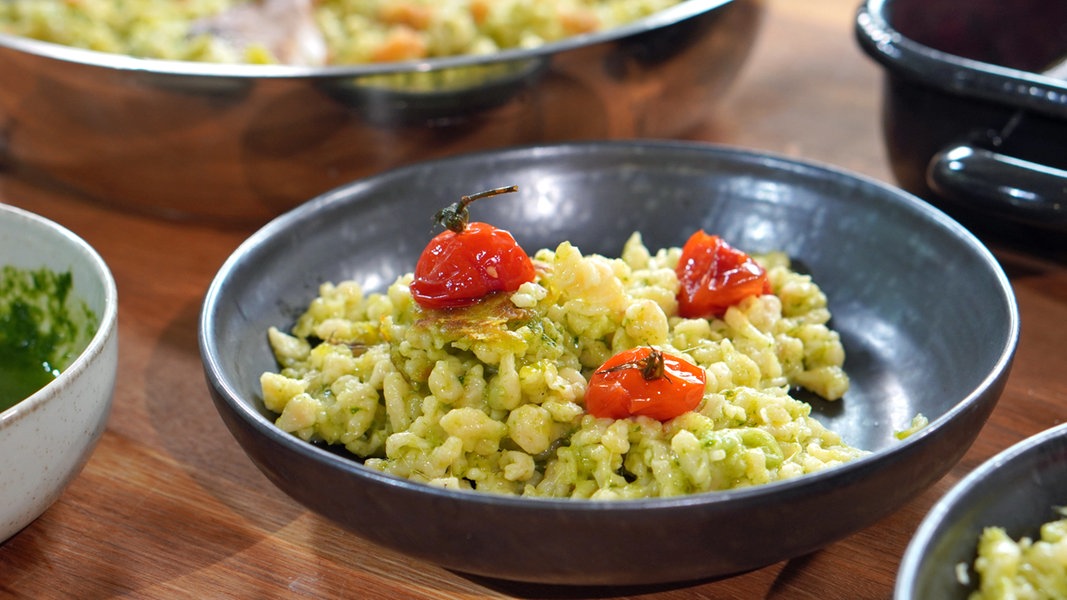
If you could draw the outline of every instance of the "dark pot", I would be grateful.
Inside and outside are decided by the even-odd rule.
[[[1051,70],[1067,56],[1067,3],[1051,0],[1022,0],[1010,3],[997,0],[865,0],[856,19],[856,35],[862,49],[886,69],[883,126],[892,170],[901,186],[945,210],[968,225],[990,234],[1037,233],[1062,245],[1061,233],[1067,230],[1067,77]]]

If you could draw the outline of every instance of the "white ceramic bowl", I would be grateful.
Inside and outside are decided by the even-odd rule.
[[[110,270],[96,251],[74,233],[47,219],[23,210],[0,204],[0,265],[13,265],[22,269],[48,268],[57,272],[71,271],[74,295],[84,301],[98,318],[98,326],[87,346],[57,378],[27,398],[0,413],[0,543],[8,539],[34,520],[54,503],[87,462],[103,431],[110,411],[117,370],[117,290]]]

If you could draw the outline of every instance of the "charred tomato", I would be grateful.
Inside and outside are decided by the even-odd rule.
[[[586,411],[599,418],[621,419],[633,416],[645,416],[662,421],[666,421],[696,408],[703,397],[706,383],[706,375],[703,369],[682,359],[649,347],[638,347],[620,352],[609,359],[594,372],[590,378],[585,396]]]
[[[446,230],[434,237],[422,252],[414,270],[414,279],[410,287],[413,298],[422,307],[428,309],[445,309],[469,306],[494,293],[515,291],[523,283],[533,280],[535,271],[532,261],[509,232],[486,223],[469,221],[468,205],[476,199],[518,190],[516,185],[462,197],[460,201],[438,212],[434,221],[445,226]]]
[[[718,236],[708,234],[701,230],[693,234],[683,247],[681,256],[676,267],[676,274],[681,285],[678,293],[679,313],[684,318],[706,318],[722,316],[730,306],[737,304],[747,297],[770,293],[771,289],[766,272],[758,263],[747,254],[730,246]]]

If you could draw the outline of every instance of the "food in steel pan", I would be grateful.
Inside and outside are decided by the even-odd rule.
[[[93,50],[156,59],[233,63],[313,65],[378,63],[495,52],[504,49],[533,47],[573,36],[619,26],[647,16],[683,0],[188,0],[180,2],[159,2],[155,0],[7,0],[0,3],[0,32]]]
[[[0,267],[0,411],[5,410],[34,393],[57,377],[86,346],[96,330],[97,318],[91,309],[73,293],[73,279],[70,272],[58,273],[46,268],[27,270],[8,265]]]

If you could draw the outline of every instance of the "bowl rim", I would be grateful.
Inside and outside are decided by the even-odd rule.
[[[228,256],[209,285],[205,294],[197,334],[206,377],[212,392],[246,423],[270,440],[306,457],[326,461],[334,467],[372,480],[376,483],[478,504],[551,507],[594,511],[667,509],[698,504],[720,504],[741,499],[759,500],[780,490],[787,494],[820,485],[825,478],[848,479],[850,473],[866,468],[866,463],[923,443],[939,429],[949,426],[956,415],[967,410],[1008,371],[1013,360],[1019,337],[1019,312],[1013,289],[997,259],[988,248],[964,227],[940,210],[909,193],[876,179],[821,163],[716,143],[660,140],[606,140],[602,141],[566,142],[517,146],[497,151],[481,151],[410,164],[356,180],[323,193],[263,225]],[[847,178],[894,196],[911,210],[923,212],[924,216],[947,228],[982,258],[999,285],[1008,315],[1004,340],[996,363],[966,396],[959,398],[953,407],[899,443],[822,471],[751,487],[698,493],[662,498],[591,501],[521,496],[439,488],[368,468],[352,457],[341,456],[279,429],[239,394],[235,387],[225,376],[211,332],[217,328],[213,310],[218,303],[229,273],[238,268],[244,256],[254,253],[259,245],[327,205],[350,202],[353,193],[388,178],[404,178],[429,164],[476,160],[482,157],[506,155],[536,157],[542,153],[600,151],[605,148],[646,152],[663,149],[759,162],[767,167]]]
[[[0,202],[0,218],[18,220],[49,231],[60,241],[88,259],[93,276],[99,279],[104,289],[103,307],[96,330],[87,345],[71,363],[54,379],[32,394],[0,412],[0,432],[41,409],[53,397],[70,383],[79,378],[95,364],[99,356],[103,354],[109,340],[117,328],[118,310],[118,299],[117,288],[113,275],[101,255],[85,240],[63,225],[30,211]]]
[[[944,525],[949,514],[988,477],[1012,461],[1037,449],[1060,439],[1067,440],[1067,422],[1063,422],[1027,437],[996,453],[966,475],[938,500],[924,517],[908,545],[902,557],[894,589],[894,598],[901,600],[911,598],[910,592],[921,570],[925,551],[933,543],[937,541],[937,531]],[[979,541],[975,539],[975,547]]]
[[[977,97],[996,102],[1033,110],[1061,118],[1067,118],[1067,81],[1038,73],[1005,67],[956,55],[927,46],[907,37],[889,23],[886,14],[893,0],[865,0],[856,13],[855,34],[861,48],[872,58],[883,65],[891,72],[955,94]]]
[[[630,23],[587,34],[576,35],[528,49],[506,49],[484,55],[464,55],[388,63],[314,66],[237,64],[139,58],[128,55],[91,50],[9,34],[0,33],[0,47],[56,60],[119,71],[144,72],[160,75],[245,79],[330,78],[351,78],[372,75],[430,72],[508,62],[525,62],[583,47],[633,36],[664,28],[741,0],[683,0],[678,3]]]
[[[403,488],[414,492],[470,502],[521,507],[551,507],[587,511],[667,510],[697,504],[720,504],[740,499],[759,499],[782,490],[787,494],[820,485],[825,478],[846,479],[886,454],[906,451],[919,445],[977,403],[980,397],[1009,372],[1019,338],[1019,317],[1016,299],[1008,278],[991,251],[964,227],[940,210],[909,193],[873,178],[821,163],[766,152],[704,142],[656,140],[608,140],[527,145],[500,150],[478,151],[394,168],[336,187],[269,221],[240,244],[221,266],[205,292],[198,325],[198,342],[205,373],[211,392],[242,420],[274,444],[379,484]],[[527,497],[440,488],[370,469],[353,458],[339,455],[280,430],[246,401],[226,377],[212,332],[217,329],[214,311],[230,273],[263,242],[329,205],[347,202],[353,193],[388,178],[403,178],[429,164],[476,160],[489,155],[534,156],[551,151],[586,152],[607,148],[643,152],[669,150],[714,155],[817,176],[842,177],[874,188],[949,230],[976,253],[989,268],[998,285],[1009,318],[1006,324],[1004,343],[992,368],[966,395],[958,399],[950,409],[904,440],[849,462],[800,477],[743,488],[677,496],[609,501],[584,501],[568,498]]]

